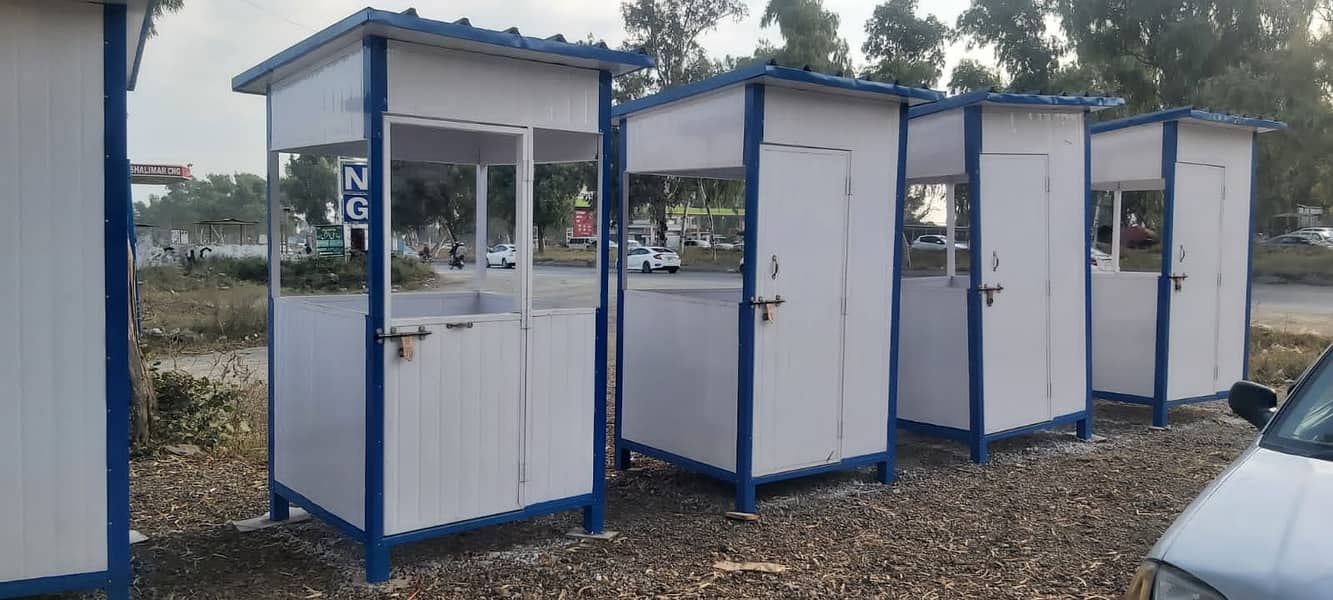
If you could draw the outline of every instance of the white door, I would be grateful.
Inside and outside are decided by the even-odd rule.
[[[1004,288],[991,293],[990,304],[985,293],[979,292],[981,300],[984,420],[986,434],[1047,421],[1052,417],[1050,393],[1049,196],[1047,189],[1048,161],[1045,155],[984,154],[981,158],[980,220],[981,248],[973,248],[970,268],[979,269],[982,288]]]
[[[1168,399],[1196,398],[1218,392],[1218,291],[1225,168],[1177,162],[1175,186],[1172,237],[1171,260],[1172,281],[1169,332],[1169,347],[1167,390]]]
[[[783,303],[772,307],[772,320],[765,320],[764,306],[756,307],[755,330],[754,431],[754,474],[758,476],[839,461],[842,402],[843,302],[845,279],[849,160],[848,152],[765,145],[761,152],[756,265],[756,294],[767,300],[781,298]]]

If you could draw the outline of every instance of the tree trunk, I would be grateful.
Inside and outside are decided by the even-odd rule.
[[[131,441],[133,447],[146,447],[151,445],[155,424],[157,420],[157,399],[150,369],[140,346],[137,313],[137,278],[132,249],[127,248],[129,265],[129,288],[130,292],[129,315],[131,325],[126,342],[129,346],[130,370],[132,402]]]

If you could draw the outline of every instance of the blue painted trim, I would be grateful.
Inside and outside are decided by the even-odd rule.
[[[1252,307],[1253,295],[1253,265],[1255,246],[1255,217],[1257,201],[1256,195],[1257,185],[1257,163],[1259,154],[1258,131],[1252,135],[1249,205],[1249,217],[1246,277],[1246,296],[1243,343],[1242,379],[1248,379],[1250,371],[1250,352]]]
[[[1095,96],[1070,96],[1012,93],[998,93],[983,89],[946,98],[934,103],[918,106],[911,109],[910,118],[916,118],[954,109],[982,104],[991,104],[1014,105],[1058,108],[1082,108],[1086,110],[1102,110],[1123,105],[1124,99],[1117,97]]]
[[[142,22],[140,28],[134,60],[129,76],[126,88],[130,91],[134,91],[136,87],[147,39],[148,39],[152,22],[152,14],[155,7],[158,3],[158,0],[148,0],[145,7],[145,14]]]
[[[1190,106],[1185,106],[1103,122],[1093,126],[1092,133],[1098,134],[1136,126],[1189,119],[1207,124],[1215,124],[1251,128],[1260,133],[1269,131],[1285,129],[1288,125],[1278,121],[1238,116],[1197,110]]]
[[[737,492],[736,511],[754,513],[755,503],[753,477],[753,425],[755,352],[755,311],[749,300],[757,294],[756,276],[761,157],[761,149],[764,137],[765,101],[765,85],[752,83],[745,86],[745,103],[743,153],[745,169],[745,240],[742,296],[738,306],[739,332],[736,459]]]
[[[388,536],[384,538],[384,543],[389,546],[394,546],[468,531],[537,517],[550,514],[589,507],[597,502],[592,493],[534,504],[518,510],[420,530]]]
[[[706,476],[726,482],[734,482],[738,479],[733,472],[647,445],[632,441],[628,439],[621,439],[621,447],[626,450],[631,451],[666,462],[686,471]]]
[[[1229,399],[1229,390],[1218,392],[1214,394],[1177,399],[1167,401],[1166,405],[1171,406],[1191,404]]]
[[[1094,397],[1117,402],[1147,405],[1152,405],[1157,401],[1152,397],[1114,392],[1102,391],[1094,391]]]
[[[622,470],[630,468],[629,450],[623,448],[623,396],[625,376],[624,364],[624,324],[626,281],[625,265],[617,252],[617,280],[616,347],[615,358],[616,362],[615,413],[614,431],[616,446],[616,467]],[[615,191],[616,205],[617,237],[622,245],[626,240],[626,218],[628,214],[628,201],[629,179],[626,171],[627,151],[628,122],[622,122],[619,127],[617,165],[617,186]]]
[[[1084,270],[1085,294],[1084,298],[1085,338],[1085,411],[1087,418],[1079,427],[1079,437],[1090,440],[1092,435],[1094,409],[1093,386],[1093,303],[1092,269],[1086,257],[1081,262]],[[1094,218],[1094,197],[1092,189],[1092,152],[1090,112],[1083,112],[1083,180],[1085,219],[1084,227],[1085,247],[1084,257],[1092,256],[1095,234],[1093,230]]]
[[[321,521],[338,530],[358,542],[364,543],[366,539],[365,531],[333,513],[302,494],[279,482],[273,481],[271,489],[279,494],[290,502],[302,508],[308,513]]]
[[[109,577],[108,571],[95,572],[0,582],[0,599],[20,598],[33,596],[50,595],[96,589],[105,585]]]
[[[388,330],[387,297],[391,290],[386,286],[388,274],[386,270],[389,248],[384,229],[387,209],[383,191],[386,182],[383,114],[388,108],[386,39],[372,36],[364,38],[364,108],[368,146],[368,165],[370,190],[368,271],[369,309],[366,321],[366,372],[365,487],[364,512],[367,580],[371,582],[386,581],[390,573],[387,547],[384,543],[384,345],[377,338],[377,332]]]
[[[819,85],[841,90],[884,95],[906,102],[931,102],[943,99],[945,94],[926,89],[823,74],[762,63],[757,63],[688,85],[676,88],[616,106],[612,113],[618,118],[655,107],[740,84],[753,84],[756,79],[765,79]]]
[[[970,430],[949,427],[904,419],[899,419],[898,424],[901,429],[915,434],[927,436],[954,440],[966,443],[970,442],[972,438]]]
[[[986,457],[984,442],[985,420],[983,374],[984,364],[983,358],[981,300],[982,270],[974,263],[969,269],[969,288],[967,302],[968,346],[969,408],[969,429],[973,461],[984,462]],[[980,160],[982,149],[982,106],[973,104],[964,108],[964,134],[965,166],[968,182],[970,248],[980,249],[982,239],[981,218],[981,185]]]
[[[837,471],[851,470],[870,465],[891,461],[893,452],[876,453],[843,459],[839,462],[798,469],[760,476],[753,479],[754,485],[762,485],[775,482],[800,478]]]
[[[1157,401],[1154,406],[1154,426],[1165,427],[1167,422],[1164,403],[1168,393],[1169,365],[1169,341],[1172,282],[1169,276],[1173,273],[1174,239],[1175,181],[1178,144],[1178,121],[1167,121],[1162,124],[1161,172],[1164,180],[1161,271],[1158,277],[1155,350],[1154,397]]]
[[[127,55],[126,7],[122,5],[103,5],[104,55],[103,59],[104,123],[104,227],[105,319],[104,340],[105,358],[106,446],[107,558],[105,586],[111,599],[128,598],[131,583],[129,454],[132,387],[130,376],[130,312],[131,290],[128,260],[129,240],[134,236],[129,218],[132,199],[127,133]]]
[[[891,289],[890,342],[887,437],[886,446],[887,457],[879,478],[882,483],[890,483],[896,479],[896,460],[899,388],[901,298],[904,257],[903,237],[907,186],[906,182],[909,130],[909,105],[903,102],[899,108],[899,135],[897,153],[894,214],[894,228],[892,233],[893,257]]]
[[[585,514],[584,527],[587,533],[599,533],[603,530],[605,498],[608,363],[609,276],[611,205],[610,199],[614,197],[613,166],[614,143],[610,111],[612,103],[612,73],[603,70],[599,77],[599,102],[600,160],[599,186],[600,238],[597,250],[599,257],[599,301],[596,318],[595,375],[593,430],[593,501]]]
[[[1088,417],[1086,410],[1060,416],[1044,422],[1011,429],[986,435],[984,441],[988,443],[1032,433],[1048,429],[1074,424]]]
[[[528,37],[512,33],[478,28],[466,24],[437,21],[399,13],[366,8],[347,17],[233,78],[232,87],[235,92],[258,93],[266,86],[264,80],[275,71],[344,36],[357,32],[364,40],[372,37],[391,38],[403,33],[418,34],[413,38],[419,42],[419,34],[535,53],[546,56],[534,60],[588,68],[587,64],[571,64],[575,61],[595,61],[602,64],[600,68],[611,68],[619,75],[656,66],[656,60],[644,54],[613,50],[592,45],[565,42],[559,40]],[[560,58],[572,59],[563,62]]]

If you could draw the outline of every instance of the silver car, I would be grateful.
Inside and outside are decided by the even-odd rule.
[[[1125,598],[1139,600],[1322,600],[1333,598],[1333,346],[1293,385],[1287,402],[1276,412],[1277,396],[1272,389],[1250,382],[1240,382],[1231,388],[1229,400],[1232,410],[1263,431],[1258,440],[1204,490],[1155,545],[1136,574]]]

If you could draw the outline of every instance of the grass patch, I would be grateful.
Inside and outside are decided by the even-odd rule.
[[[1254,253],[1253,276],[1261,280],[1318,285],[1333,285],[1333,252],[1325,248],[1274,248],[1257,246]]]
[[[1260,325],[1251,325],[1249,379],[1268,385],[1282,386],[1299,377],[1333,341],[1333,338],[1311,333],[1292,332]]]
[[[936,272],[942,275],[945,274],[947,263],[947,252],[939,250],[910,249],[903,266],[904,270],[915,271],[925,271]],[[956,250],[956,269],[958,273],[967,273],[970,265],[970,253],[965,250]]]
[[[161,361],[153,363],[151,375],[156,396],[157,408],[152,427],[152,443],[146,447],[136,447],[136,453],[152,453],[173,445],[189,445],[214,453],[231,453],[262,460],[267,451],[267,385],[257,379],[240,357],[232,355],[218,360],[205,375],[192,374],[182,370],[163,369]]]

